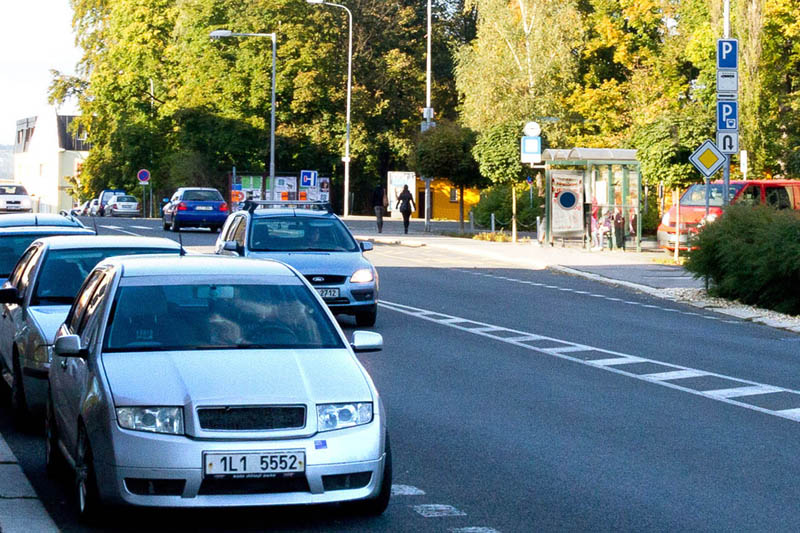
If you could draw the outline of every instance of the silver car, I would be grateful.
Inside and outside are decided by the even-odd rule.
[[[181,245],[168,239],[143,237],[82,235],[49,237],[36,240],[24,252],[0,291],[0,372],[11,391],[12,403],[17,421],[25,423],[30,419],[29,410],[43,411],[46,397],[48,371],[52,352],[54,335],[64,319],[84,279],[97,263],[112,255],[152,253],[169,253],[178,255]]]
[[[118,195],[114,195],[109,199],[105,209],[106,214],[110,216],[122,216],[135,217],[140,215],[139,203],[136,197],[129,195],[122,194]]]
[[[246,208],[229,216],[216,242],[215,254],[274,259],[291,265],[303,274],[322,297],[333,313],[354,315],[358,326],[371,327],[376,323],[379,282],[377,271],[363,253],[372,249],[372,243],[357,241],[346,226],[330,209],[329,204],[320,202],[250,202],[244,204]]]
[[[205,256],[164,257],[116,257],[99,264],[85,282],[55,340],[55,357],[49,373],[50,391],[46,420],[47,464],[51,473],[60,470],[65,457],[76,473],[77,512],[88,519],[107,503],[162,507],[255,506],[347,502],[365,514],[381,514],[388,504],[391,487],[391,457],[383,405],[373,382],[353,352],[380,350],[383,338],[375,332],[355,331],[351,345],[313,287],[295,269],[278,262]]]

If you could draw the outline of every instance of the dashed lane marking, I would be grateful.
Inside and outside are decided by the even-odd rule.
[[[417,496],[426,494],[424,491],[413,486],[398,484],[393,484],[391,488],[391,496]]]
[[[98,226],[104,228],[108,229],[122,233],[135,236],[140,236],[139,234],[125,230],[118,226],[110,225],[100,225]]]
[[[151,230],[156,229],[154,228],[146,226],[132,225],[131,225],[130,228],[138,229]]]
[[[436,504],[424,504],[412,506],[412,507],[417,513],[426,518],[462,516],[466,516],[466,513],[463,512],[450,505]]]
[[[654,384],[769,415],[800,422],[800,391],[756,382],[734,377],[600,348],[504,327],[388,301],[380,301],[380,307],[458,330],[488,338],[536,352]],[[779,399],[787,404],[784,409],[770,409],[738,400],[754,396],[762,397],[777,393]],[[665,368],[662,372],[636,373],[641,362]],[[696,383],[697,379],[707,379],[711,382],[716,377],[715,389],[702,390]],[[719,388],[719,380],[729,381],[730,387]],[[544,342],[557,346],[538,345]]]

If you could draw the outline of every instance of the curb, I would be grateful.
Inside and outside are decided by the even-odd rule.
[[[46,510],[27,478],[10,448],[0,433],[0,478],[3,482],[0,486],[0,533],[29,533],[33,531],[40,533],[57,533],[59,530]]]

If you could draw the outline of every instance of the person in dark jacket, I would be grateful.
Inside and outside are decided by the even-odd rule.
[[[373,190],[372,197],[372,204],[376,217],[378,233],[382,233],[384,211],[388,205],[387,197],[384,189],[379,185]]]
[[[404,185],[403,190],[398,197],[397,205],[403,217],[404,229],[404,233],[408,234],[409,221],[411,213],[417,209],[413,199],[413,196],[409,190],[408,185]]]

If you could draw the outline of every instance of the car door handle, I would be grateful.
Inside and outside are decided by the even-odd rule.
[[[66,370],[67,366],[67,359],[65,358],[60,361],[60,365],[63,370]]]

